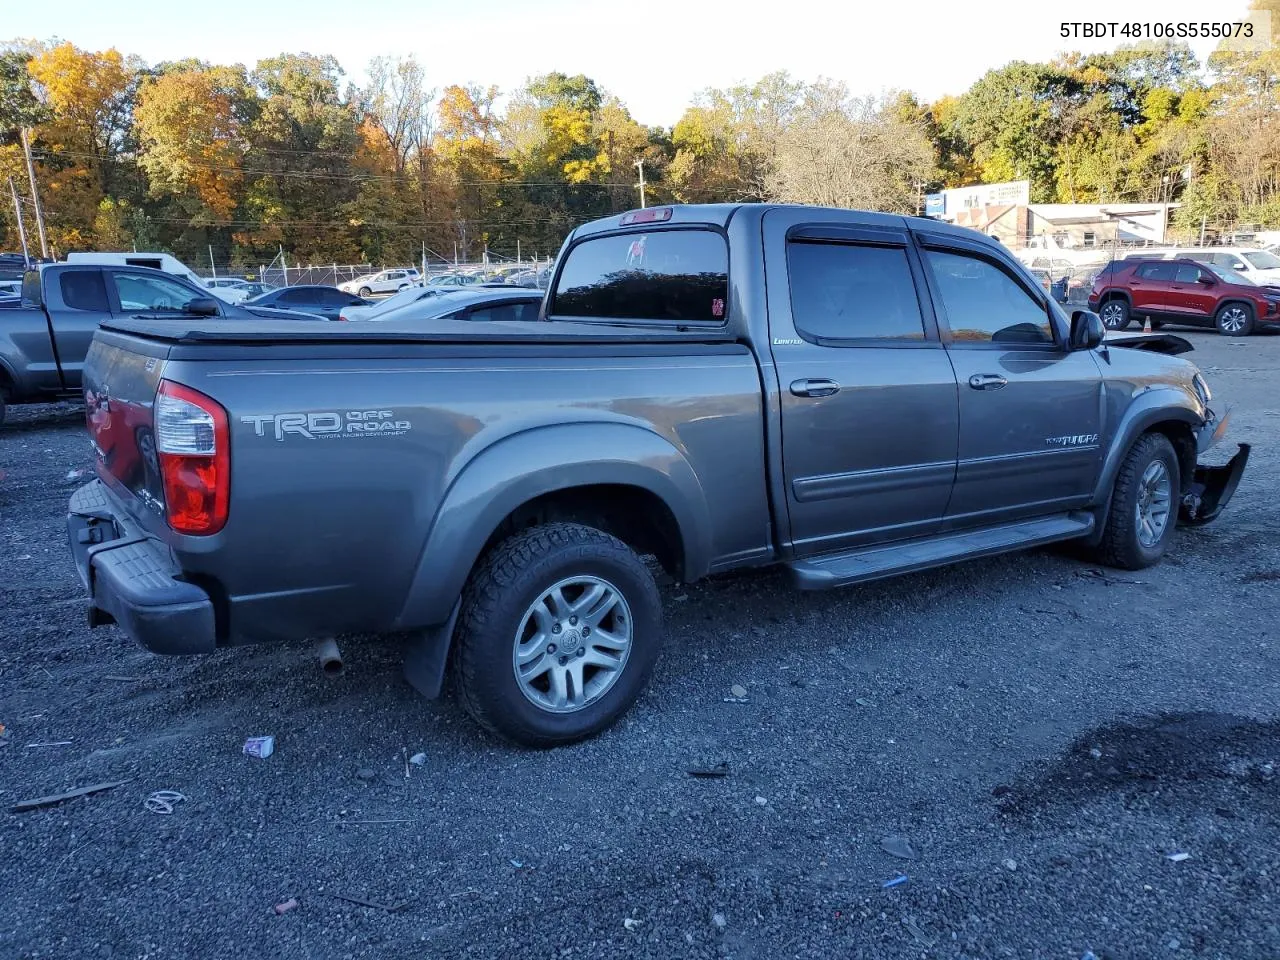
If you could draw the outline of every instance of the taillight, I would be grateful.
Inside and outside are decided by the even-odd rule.
[[[157,396],[154,414],[154,432],[164,491],[168,523],[177,533],[206,535],[218,532],[225,524],[228,514],[230,469],[229,430],[226,410],[215,401],[194,389],[162,379]]]

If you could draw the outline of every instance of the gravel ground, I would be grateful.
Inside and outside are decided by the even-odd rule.
[[[347,673],[324,679],[306,648],[238,648],[195,660],[151,657],[113,628],[89,631],[62,528],[71,472],[90,466],[80,412],[72,406],[17,408],[0,436],[0,715],[9,743],[0,749],[0,957],[680,957],[1107,958],[1280,956],[1280,507],[1273,492],[1280,487],[1280,336],[1234,341],[1192,332],[1197,359],[1220,397],[1237,405],[1230,438],[1256,443],[1250,468],[1229,510],[1212,526],[1178,532],[1170,560],[1139,575],[1098,570],[1054,550],[987,560],[830,594],[797,595],[773,572],[665,588],[669,640],[650,689],[624,721],[593,742],[545,753],[520,752],[484,737],[451,704],[422,701],[404,683],[390,642],[351,638]],[[8,813],[15,801],[116,779],[124,786],[37,812]],[[167,817],[143,809],[146,795],[167,788],[187,796]],[[244,738],[275,735],[277,753],[264,761],[241,754]],[[881,849],[887,835],[906,839],[916,859],[899,859]],[[693,779],[686,769],[726,762],[724,779]],[[748,688],[747,702],[725,702],[734,683]],[[294,897],[300,905],[279,916],[271,908]]]

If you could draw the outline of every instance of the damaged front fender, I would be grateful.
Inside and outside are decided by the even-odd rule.
[[[1247,463],[1251,447],[1241,442],[1238,452],[1226,464],[1219,466],[1197,465],[1191,485],[1181,499],[1178,522],[1185,525],[1202,525],[1215,519],[1230,500],[1235,492]]]

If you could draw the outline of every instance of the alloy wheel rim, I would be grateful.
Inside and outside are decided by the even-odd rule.
[[[1138,498],[1135,510],[1135,518],[1139,541],[1145,547],[1150,548],[1158,544],[1168,526],[1172,503],[1170,473],[1163,460],[1155,460],[1147,466],[1139,483]]]
[[[1221,325],[1224,330],[1234,333],[1242,330],[1245,326],[1247,318],[1243,309],[1238,307],[1224,311],[1221,318]]]
[[[1105,325],[1109,327],[1114,327],[1118,325],[1121,319],[1122,310],[1118,303],[1109,303],[1103,307],[1101,317]]]
[[[600,700],[615,684],[624,671],[633,645],[633,619],[624,595],[609,581],[590,575],[578,575],[560,580],[547,589],[527,608],[514,638],[512,666],[517,683],[524,697],[544,711],[562,714],[577,712]]]

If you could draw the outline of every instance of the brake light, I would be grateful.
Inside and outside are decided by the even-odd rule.
[[[154,417],[155,438],[163,485],[168,523],[175,532],[196,535],[209,535],[222,530],[228,515],[230,462],[228,418],[223,407],[207,396],[188,387],[162,379],[157,395]]]
[[[648,208],[627,213],[621,218],[620,225],[627,225],[639,223],[662,222],[670,220],[673,210],[669,207],[663,208]]]

